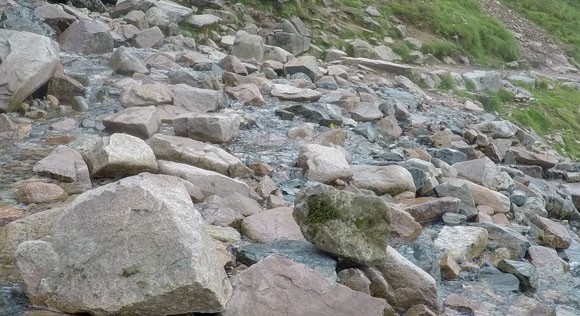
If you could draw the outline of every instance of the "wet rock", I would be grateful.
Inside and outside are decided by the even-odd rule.
[[[453,167],[458,171],[458,175],[470,181],[488,188],[492,188],[494,177],[498,174],[497,168],[494,162],[489,159],[490,158],[485,157],[480,159],[470,160],[454,164]]]
[[[534,266],[528,262],[524,261],[517,261],[505,259],[499,262],[498,267],[502,272],[509,273],[514,275],[518,278],[520,282],[520,286],[523,291],[529,291],[534,292],[538,287],[538,276],[536,270]]]
[[[470,82],[473,87],[474,91],[483,91],[487,89],[494,91],[499,90],[502,86],[502,81],[500,72],[494,71],[487,71],[475,70],[475,71],[464,73],[462,76],[466,82]]]
[[[478,227],[456,226],[444,226],[434,242],[436,247],[444,251],[448,251],[454,259],[464,259],[469,261],[481,255],[487,246],[488,240],[488,233],[486,229]]]
[[[309,102],[313,102],[318,101],[321,97],[321,93],[315,90],[298,88],[290,85],[280,84],[274,84],[271,91],[271,95],[281,100],[303,102],[305,101]]]
[[[232,49],[231,54],[235,56],[244,62],[254,63],[258,63],[262,61],[264,54],[264,41],[262,37],[258,35],[253,35],[241,30],[237,32],[235,40]]]
[[[101,54],[111,52],[113,51],[114,41],[109,32],[109,27],[103,22],[96,20],[88,20],[82,19],[75,22],[69,27],[58,37],[58,41],[62,50],[66,52],[84,54]]]
[[[373,268],[366,268],[365,272],[371,281],[371,292],[373,296],[385,298],[389,304],[395,308],[405,310],[417,304],[424,304],[437,313],[440,311],[436,280],[426,272],[409,261],[394,249],[388,245],[386,258],[383,263]]]
[[[478,276],[478,280],[484,284],[489,288],[495,292],[506,293],[513,292],[517,292],[519,289],[519,281],[517,277],[511,274],[507,273],[503,273],[499,270],[491,265],[488,265],[479,270]]]
[[[228,95],[234,99],[241,101],[245,105],[258,106],[262,106],[266,104],[266,103],[257,85],[253,84],[244,84],[234,87],[229,87],[225,90]]]
[[[237,251],[237,259],[241,262],[249,266],[256,264],[272,254],[280,255],[297,263],[303,264],[316,271],[322,275],[332,280],[337,281],[336,266],[337,264],[335,260],[308,242],[295,240],[280,240],[265,244],[251,244],[240,247]]]
[[[120,102],[123,107],[147,106],[156,105],[167,104],[172,102],[174,98],[174,95],[169,86],[162,84],[143,84],[145,85],[136,86],[122,93],[120,97]]]
[[[145,74],[149,73],[149,70],[143,62],[138,58],[131,53],[130,49],[123,47],[118,47],[114,52],[108,62],[110,68],[114,71],[121,74],[132,75],[135,73],[141,73]]]
[[[322,250],[358,263],[371,265],[376,264],[384,260],[386,254],[385,249],[390,231],[390,210],[386,203],[379,197],[360,195],[338,190],[326,185],[320,185],[315,187],[302,190],[296,196],[294,212],[294,217],[306,239]]]
[[[70,313],[89,312],[100,314],[104,311],[111,313],[138,314],[148,313],[163,314],[175,314],[195,311],[207,313],[222,311],[230,296],[231,289],[224,270],[218,265],[216,251],[210,238],[203,230],[203,220],[193,205],[184,187],[172,177],[147,174],[142,174],[83,193],[55,223],[50,241],[29,241],[19,245],[16,256],[32,302]],[[105,286],[108,290],[97,297],[85,293],[94,293],[91,287]],[[128,239],[127,236],[142,236]]]
[[[572,241],[572,239],[566,227],[563,225],[547,218],[536,216],[533,221],[533,222],[543,233],[541,241],[544,244],[557,249],[565,249],[569,247]]]
[[[92,176],[101,177],[115,177],[125,175],[134,175],[143,172],[156,172],[158,167],[153,151],[143,140],[131,135],[119,133],[115,133],[110,136],[105,137],[89,152],[85,154],[86,161]]]
[[[241,230],[244,235],[253,240],[260,243],[266,243],[273,242],[277,240],[305,240],[298,225],[295,221],[292,215],[292,208],[288,207],[282,207],[278,208],[266,210],[248,217],[247,217],[242,221]]]
[[[340,108],[336,106],[331,104],[299,104],[285,108],[283,109],[295,114],[303,117],[307,120],[311,122],[317,123],[324,126],[333,126],[331,125],[341,126],[343,123],[343,119]]]
[[[216,143],[223,143],[232,140],[238,132],[240,126],[241,120],[240,116],[236,114],[222,113],[208,113],[206,114],[189,114],[181,115],[174,120],[174,125],[175,135],[187,137],[198,140]]]
[[[488,233],[488,240],[489,238],[488,246],[490,249],[505,248],[509,249],[511,255],[511,259],[518,259],[523,258],[530,246],[530,242],[520,233],[510,228],[492,223],[478,223],[473,225],[486,229]]]
[[[174,96],[174,103],[176,106],[180,106],[191,112],[198,114],[217,111],[219,108],[226,108],[227,100],[223,92],[210,89],[203,89],[184,84],[178,84],[176,85],[170,86]]]
[[[234,290],[232,297],[223,314],[224,316],[245,315],[271,315],[272,311],[299,315],[308,314],[315,309],[320,316],[365,315],[382,315],[387,305],[384,300],[373,298],[327,279],[315,271],[302,264],[295,263],[290,260],[274,254],[245,270],[231,279]],[[270,288],[266,293],[259,289],[263,287]],[[292,300],[287,299],[292,296]]]
[[[159,27],[156,26],[151,28],[144,30],[137,35],[134,40],[135,46],[141,48],[153,48],[158,47],[162,45],[165,37]]]
[[[33,168],[33,171],[39,175],[48,176],[64,182],[75,184],[81,191],[89,190],[92,186],[88,167],[82,156],[77,150],[61,145],[56,148],[46,157],[36,163]]]
[[[7,112],[15,110],[26,98],[49,80],[54,74],[59,62],[59,47],[55,42],[45,37],[30,33],[12,31],[0,29],[0,47],[3,47],[1,55],[0,74],[0,105],[0,111]]]
[[[298,158],[297,165],[303,169],[307,179],[323,183],[331,183],[338,179],[345,180],[351,179],[353,174],[343,152],[335,148],[314,144],[309,144],[302,147]]]
[[[166,160],[188,164],[200,168],[217,172],[231,177],[244,176],[251,174],[251,170],[247,167],[237,158],[218,147],[188,138],[168,135],[156,134],[150,139],[150,145],[157,159]]]
[[[460,200],[452,197],[435,198],[429,197],[422,197],[420,198],[410,199],[401,201],[399,205],[414,218],[417,222],[422,223],[440,219],[444,213],[457,213],[459,209]]]
[[[224,197],[233,193],[238,193],[244,196],[249,196],[251,190],[246,183],[223,175],[219,173],[180,163],[162,160],[158,160],[159,172],[163,174],[173,175],[186,180],[196,186],[201,190],[202,194],[206,196],[217,195]]]
[[[20,202],[27,203],[27,204],[34,203],[47,203],[54,202],[65,199],[67,196],[66,192],[59,186],[57,184],[40,182],[28,182],[18,187],[17,198]]]
[[[466,182],[473,197],[474,201],[477,206],[483,205],[492,207],[496,213],[505,213],[509,212],[511,208],[510,199],[506,196],[496,191],[494,191],[469,181]]]
[[[119,112],[107,116],[102,119],[102,122],[106,129],[114,133],[126,133],[140,138],[147,139],[149,138],[158,131],[161,123],[161,119],[155,106],[148,106],[146,107],[137,107],[127,108]]]
[[[355,268],[346,269],[342,270],[338,273],[339,283],[344,285],[355,291],[361,292],[371,296],[370,289],[371,282],[368,278],[364,273],[364,272],[359,269]]]
[[[374,191],[378,195],[388,194],[394,196],[407,191],[416,192],[416,190],[412,175],[403,167],[394,165],[390,166],[351,165],[353,173],[353,184],[361,189],[366,189]]]

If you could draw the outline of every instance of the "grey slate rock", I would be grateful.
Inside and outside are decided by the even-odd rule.
[[[539,282],[538,275],[534,266],[530,263],[526,261],[517,261],[505,259],[498,263],[498,267],[501,271],[515,275],[520,281],[520,285],[523,291],[534,291],[538,288]]]

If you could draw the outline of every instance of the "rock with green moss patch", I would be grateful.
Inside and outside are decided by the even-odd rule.
[[[293,215],[305,238],[320,249],[351,261],[366,265],[372,265],[380,263],[385,259],[387,243],[390,232],[390,209],[383,199],[373,196],[359,195],[339,190],[327,185],[319,185],[315,187],[304,189],[297,195]]]

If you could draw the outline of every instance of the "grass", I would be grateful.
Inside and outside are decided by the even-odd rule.
[[[507,103],[513,101],[513,95],[508,91],[502,88],[497,91],[486,90],[484,93],[479,95],[479,100],[482,104],[483,108],[488,112],[500,112],[502,104]]]
[[[577,60],[580,60],[580,1],[574,0],[504,0],[502,2],[512,9],[520,13],[546,30],[555,37],[568,45],[569,51],[568,53]]]
[[[456,85],[455,81],[450,73],[446,73],[440,76],[441,82],[437,85],[437,89],[444,90],[450,90],[454,89]]]
[[[453,56],[461,53],[462,49],[455,44],[447,40],[438,39],[433,41],[429,42],[423,44],[422,49],[423,54],[431,54],[440,59],[441,59],[445,56]]]
[[[449,43],[453,44],[470,54],[473,60],[482,63],[494,63],[518,60],[518,44],[509,30],[499,21],[486,15],[477,0],[392,0],[389,5],[392,13],[408,22],[414,24],[418,27],[432,32],[443,39],[443,42],[427,43],[428,48],[440,54],[453,48]],[[441,53],[437,51],[443,49]]]

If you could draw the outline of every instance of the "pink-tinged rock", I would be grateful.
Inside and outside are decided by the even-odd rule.
[[[169,86],[162,84],[144,84],[146,85],[136,86],[121,94],[120,98],[120,102],[123,107],[144,106],[167,104],[173,102],[174,95]]]
[[[401,201],[400,206],[414,218],[417,222],[422,223],[434,220],[440,219],[444,213],[459,213],[459,208],[460,200],[452,197],[435,198],[429,197],[423,197],[419,198],[411,199]]]
[[[317,101],[321,98],[321,93],[317,91],[309,89],[303,89],[288,85],[282,84],[274,84],[271,91],[271,95],[281,100],[290,101],[304,102],[308,101],[312,102]]]
[[[49,155],[38,162],[33,166],[33,171],[39,175],[48,176],[67,183],[72,183],[82,191],[89,190],[92,186],[88,167],[82,156],[77,150],[61,145],[54,149]]]
[[[353,174],[354,185],[359,188],[371,190],[379,195],[388,194],[394,196],[407,191],[416,192],[416,190],[412,175],[405,168],[396,165],[388,166],[356,165],[351,166]]]
[[[234,87],[227,87],[225,91],[231,98],[241,101],[244,105],[261,106],[266,104],[266,103],[257,85],[255,84],[244,84]]]
[[[534,218],[533,223],[540,228],[543,232],[543,237],[541,242],[551,247],[558,249],[567,249],[571,245],[572,239],[566,227],[559,223],[546,218],[541,217],[537,216],[539,217]]]
[[[385,308],[389,308],[383,299],[374,298],[361,292],[354,291],[347,287],[332,281],[306,266],[277,255],[271,255],[232,278],[233,294],[222,316],[239,316],[244,315],[261,316],[284,315],[351,316],[375,316],[384,315]]]
[[[147,107],[134,107],[125,109],[117,113],[111,114],[103,118],[102,122],[106,129],[114,133],[126,133],[143,139],[147,139],[149,138],[158,131],[161,124],[161,119],[155,106],[149,106]]]
[[[38,182],[28,182],[18,188],[17,197],[18,200],[24,203],[46,203],[55,202],[64,199],[67,195],[65,191],[59,186],[55,184],[50,183]]]
[[[10,222],[20,219],[24,217],[24,212],[20,209],[15,208],[10,206],[0,206],[0,227],[5,225],[9,223]]]
[[[422,230],[422,226],[415,220],[413,216],[406,211],[402,209],[399,205],[394,204],[390,205],[391,209],[391,227],[392,231],[407,240],[413,240],[421,234]]]
[[[297,165],[303,169],[307,179],[323,183],[331,183],[338,179],[344,180],[348,180],[352,178],[353,172],[350,167],[343,152],[339,149],[315,144],[309,144],[302,147],[298,158]]]
[[[506,163],[508,160],[512,160],[520,164],[529,165],[536,165],[541,167],[544,169],[548,169],[553,167],[557,164],[559,160],[557,156],[550,155],[541,153],[534,153],[527,150],[523,148],[511,148],[506,155]]]
[[[497,168],[495,164],[490,158],[484,157],[485,158],[464,161],[456,163],[452,166],[458,171],[459,176],[465,179],[488,188],[492,186],[494,177],[498,173]]]
[[[292,214],[293,209],[289,207],[282,207],[273,209],[266,210],[254,215],[247,217],[242,221],[241,228],[242,233],[251,239],[257,242],[264,243],[272,242],[278,240],[284,239],[299,240],[305,240],[298,225],[295,221]]]
[[[475,202],[476,206],[488,206],[493,208],[495,213],[506,213],[510,211],[511,203],[509,197],[506,196],[496,191],[491,190],[483,186],[474,183],[467,180],[466,182]]]
[[[532,264],[536,267],[539,276],[541,281],[545,281],[548,279],[554,278],[562,275],[565,271],[564,267],[568,264],[560,258],[557,253],[555,249],[550,248],[541,246],[532,246],[528,248],[528,252],[527,256]]]

